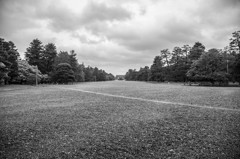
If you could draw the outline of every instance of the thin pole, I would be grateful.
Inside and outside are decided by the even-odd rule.
[[[36,87],[38,84],[37,78],[37,74],[38,68],[36,64]]]
[[[228,72],[228,59],[227,61],[227,74]]]

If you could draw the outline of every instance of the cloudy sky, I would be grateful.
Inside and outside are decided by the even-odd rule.
[[[75,50],[79,63],[84,62],[85,65],[96,66],[110,73],[117,74],[125,74],[129,68],[134,68],[138,69],[145,66],[150,66],[155,56],[159,54],[160,50],[168,48],[172,50],[174,46],[181,46],[185,44],[194,45],[195,42],[199,41],[205,45],[207,49],[214,48],[222,48],[228,45],[232,32],[240,29],[240,0],[0,0],[0,37],[8,41],[13,41],[21,54],[24,58],[24,53],[32,40],[37,38],[45,44],[52,42],[56,44],[58,51],[66,51]]]

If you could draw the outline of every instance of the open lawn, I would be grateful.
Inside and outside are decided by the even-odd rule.
[[[115,81],[105,82],[83,83],[71,85],[41,85],[37,87],[31,86],[8,86],[0,87],[0,158],[100,158],[240,158],[240,87],[211,87],[185,86],[181,84],[159,84],[139,82]]]

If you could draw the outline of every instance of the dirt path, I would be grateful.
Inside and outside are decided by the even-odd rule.
[[[61,89],[77,91],[87,93],[99,95],[111,97],[121,98],[135,100],[143,101],[148,102],[159,103],[173,105],[184,106],[200,108],[205,109],[223,110],[227,111],[240,112],[240,109],[234,109],[222,107],[216,107],[204,105],[189,104],[185,103],[173,102],[163,101],[147,99],[134,97],[130,97],[126,96],[116,95],[105,93],[96,92],[83,90],[74,88],[59,87],[57,87]]]

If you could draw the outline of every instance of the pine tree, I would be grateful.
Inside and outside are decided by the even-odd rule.
[[[27,60],[29,64],[34,66],[38,66],[38,67],[41,72],[45,72],[45,70],[43,55],[43,50],[44,52],[43,46],[41,41],[37,39],[34,39],[30,44],[30,45],[27,49],[25,53],[26,60]]]
[[[48,43],[48,44],[44,46],[44,48],[42,60],[44,64],[44,70],[45,71],[41,72],[45,74],[46,73],[48,74],[53,71],[54,63],[54,61],[57,55],[57,52],[55,44],[51,43]]]

